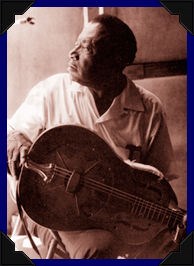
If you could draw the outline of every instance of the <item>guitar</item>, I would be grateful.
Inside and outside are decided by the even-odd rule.
[[[26,161],[22,168],[19,181],[19,195],[22,206],[25,211],[36,223],[54,230],[78,230],[94,228],[100,228],[114,232],[120,238],[126,239],[129,244],[142,244],[152,239],[164,228],[168,227],[171,232],[175,231],[179,228],[185,228],[186,212],[178,207],[176,195],[170,185],[165,179],[147,171],[136,169],[123,162],[112,150],[106,142],[94,133],[84,128],[76,126],[59,126],[48,130],[41,134],[31,147]]]

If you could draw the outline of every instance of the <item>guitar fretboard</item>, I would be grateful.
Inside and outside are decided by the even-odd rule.
[[[137,216],[138,216],[164,224],[168,225],[170,228],[174,228],[177,224],[182,224],[184,215],[181,210],[177,209],[171,209],[151,202],[126,192],[122,191],[118,189],[99,182],[91,179],[84,179],[84,184],[91,187],[92,185],[95,190],[96,190],[107,193],[116,198],[123,200],[128,203],[129,209],[129,211]]]

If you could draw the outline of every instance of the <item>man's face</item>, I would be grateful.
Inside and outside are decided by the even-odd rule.
[[[75,47],[70,51],[69,55],[70,59],[68,65],[68,71],[74,81],[78,82],[83,85],[90,86],[95,86],[101,80],[106,76],[109,66],[111,66],[110,58],[107,58],[106,53],[104,53],[103,42],[107,35],[99,23],[88,23],[79,36],[75,44]]]

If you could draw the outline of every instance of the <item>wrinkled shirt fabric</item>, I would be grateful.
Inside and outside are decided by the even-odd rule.
[[[169,171],[170,165],[173,159],[173,154],[172,147],[166,123],[165,114],[160,101],[156,96],[128,79],[126,88],[113,100],[111,105],[103,115],[99,115],[93,96],[88,88],[72,81],[68,73],[60,73],[52,76],[34,86],[23,103],[8,122],[8,132],[11,130],[18,130],[34,142],[40,133],[55,126],[64,125],[75,125],[82,126],[90,130],[95,132],[109,144],[117,155],[124,161],[129,160],[151,165],[155,167],[165,174]]]

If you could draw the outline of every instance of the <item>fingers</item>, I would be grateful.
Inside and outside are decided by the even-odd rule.
[[[19,149],[15,149],[11,152],[13,153],[9,153],[9,160],[8,162],[9,168],[11,175],[17,179],[18,179],[17,173],[18,168],[22,166],[26,160],[27,155],[29,147],[22,145],[21,146]]]
[[[31,145],[31,141],[26,138],[22,133],[15,131],[14,131],[8,134],[8,143],[7,148],[8,148],[7,152],[8,160],[8,164],[11,175],[17,179],[18,174],[19,175],[18,171],[24,162],[25,162],[27,153]]]
[[[16,175],[17,167],[17,162],[18,154],[19,154],[17,149],[9,149],[8,154],[8,164],[10,172],[13,177],[17,178],[17,173]]]
[[[19,166],[22,166],[26,160],[26,158],[28,151],[28,147],[22,145],[20,149],[20,161]]]
[[[10,160],[9,159],[8,164],[9,168],[11,176],[12,176],[16,179],[18,179],[16,172],[17,172],[17,166],[16,161]]]
[[[8,163],[9,171],[12,177],[13,177],[17,180],[19,178],[18,169],[19,171],[19,166],[18,161],[9,160]]]
[[[25,162],[29,147],[22,145],[21,144],[20,148],[17,147],[13,149],[9,149],[8,156],[8,164],[10,173],[14,178],[18,179],[18,171],[24,163]]]

